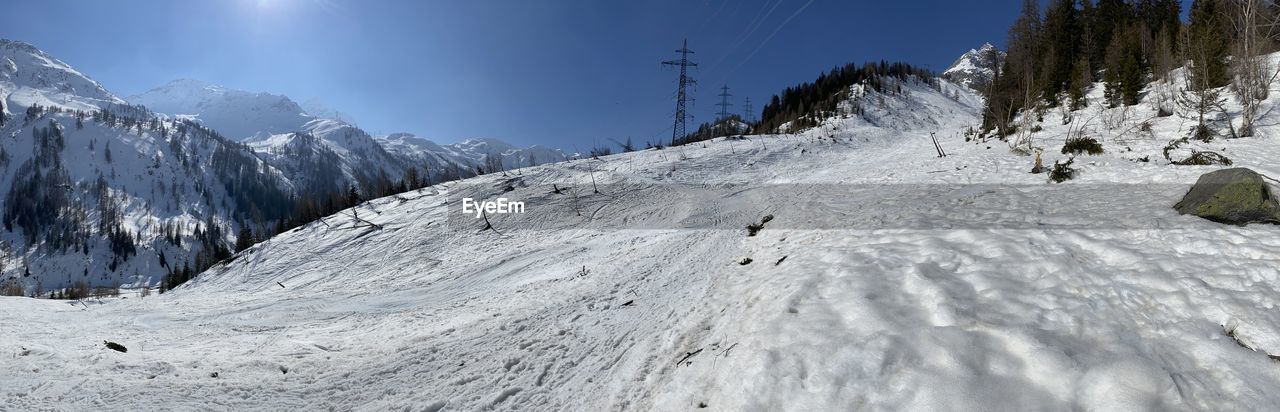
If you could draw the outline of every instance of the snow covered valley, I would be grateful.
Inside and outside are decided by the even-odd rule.
[[[1267,356],[1280,353],[1280,228],[1265,225],[1225,226],[1172,210],[1198,176],[1219,166],[1174,166],[1160,159],[1161,148],[1186,125],[1179,116],[1153,119],[1152,137],[1102,136],[1106,154],[1077,157],[1078,178],[1061,184],[1046,183],[1044,174],[1030,174],[1031,157],[1010,154],[1005,142],[966,141],[961,131],[977,122],[978,100],[967,93],[956,100],[921,87],[891,113],[836,120],[797,135],[754,136],[550,164],[453,182],[374,201],[262,242],[167,294],[80,302],[0,297],[0,313],[19,315],[0,324],[0,409],[135,409],[504,410],[1265,410],[1280,407],[1280,364]],[[1201,144],[1261,173],[1280,177],[1280,146],[1272,136]],[[527,201],[526,214],[488,215],[493,229],[458,210],[461,197]],[[1066,128],[1047,125],[1036,137],[1049,165],[1068,156],[1058,154]],[[928,134],[936,131],[949,156],[938,158]],[[753,237],[745,227],[773,215]],[[104,340],[128,347],[124,353],[105,348]],[[1259,135],[1276,136],[1275,126],[1264,126]]]

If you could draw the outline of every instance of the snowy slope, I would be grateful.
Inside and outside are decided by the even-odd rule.
[[[76,408],[119,410],[162,404],[174,409],[505,410],[1056,410],[1272,410],[1280,406],[1280,369],[1266,354],[1243,348],[1223,332],[1232,327],[1243,344],[1280,355],[1280,314],[1276,313],[1280,233],[1272,226],[1228,227],[1176,213],[1170,208],[1200,174],[1217,168],[1134,161],[1135,156],[1157,156],[1163,141],[1106,140],[1107,154],[1079,159],[1080,178],[1056,186],[1029,172],[1031,158],[1011,154],[1002,142],[966,141],[962,133],[978,122],[978,98],[945,82],[942,92],[914,83],[904,96],[884,96],[885,106],[915,109],[839,119],[794,135],[758,136],[539,166],[506,176],[489,175],[368,202],[357,213],[382,229],[360,224],[347,212],[275,237],[167,295],[86,304],[0,298],[0,312],[27,314],[23,322],[0,322],[0,349],[12,366],[0,371],[0,401],[17,409]],[[1278,177],[1274,121],[1257,138],[1218,142],[1238,164]],[[527,200],[526,215],[492,215],[494,231],[457,212],[461,196]],[[748,237],[743,227],[767,214],[775,216],[757,236]],[[1156,120],[1152,130],[1170,134],[1186,117]],[[938,158],[928,133],[936,133],[950,157]],[[124,343],[129,353],[110,352],[101,340]]]
[[[0,98],[7,113],[20,115],[25,108],[34,105],[66,108],[72,110],[90,110],[112,104],[121,104],[125,102],[106,90],[101,85],[59,60],[31,45],[23,42],[0,39]]]

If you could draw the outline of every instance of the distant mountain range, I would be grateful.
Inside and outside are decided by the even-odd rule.
[[[194,80],[185,79],[174,81],[141,94],[129,97],[128,102],[143,105],[157,112],[197,121],[235,140],[246,141],[258,151],[277,153],[284,149],[272,146],[303,144],[286,135],[302,131],[319,139],[306,141],[322,144],[344,156],[344,165],[377,164],[389,172],[402,173],[405,166],[432,163],[432,169],[474,171],[475,167],[485,164],[485,157],[491,154],[500,157],[506,169],[566,160],[568,156],[560,150],[539,146],[520,148],[493,138],[470,139],[456,144],[441,145],[409,133],[396,133],[386,136],[372,136],[355,126],[353,117],[329,108],[316,100],[308,101],[307,109],[285,96],[231,89]]]

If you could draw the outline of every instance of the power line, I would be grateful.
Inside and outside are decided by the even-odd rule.
[[[728,111],[728,107],[733,105],[728,102],[728,97],[733,96],[728,92],[729,88],[726,84],[722,88],[722,92],[717,96],[721,96],[722,101],[716,105],[721,108],[718,114],[718,120],[722,121],[729,118],[730,114]]]
[[[754,122],[753,108],[750,97],[745,97],[744,108],[743,120],[749,124]]]
[[[672,140],[671,144],[674,145],[686,135],[686,118],[688,117],[686,109],[686,100],[688,100],[687,87],[697,84],[695,80],[688,76],[686,68],[698,66],[688,59],[688,55],[695,52],[687,48],[687,39],[685,39],[682,48],[675,51],[680,54],[680,60],[671,60],[662,62],[663,65],[679,66],[679,80],[676,101],[676,109],[674,117],[674,122]]]

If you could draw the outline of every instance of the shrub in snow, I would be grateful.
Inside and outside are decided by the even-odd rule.
[[[84,299],[90,297],[91,291],[88,283],[84,281],[77,281],[72,284],[70,288],[66,289],[63,296],[64,299],[73,300]]]
[[[612,154],[612,149],[606,147],[600,146],[602,147],[595,147],[590,150],[590,157],[596,158],[604,156],[608,156]]]
[[[1067,139],[1062,151],[1063,154],[1071,154],[1078,155],[1084,153],[1091,155],[1095,155],[1103,153],[1103,149],[1101,145],[1096,139],[1089,137],[1076,137]]]
[[[14,281],[4,283],[2,290],[0,290],[0,295],[5,296],[25,296],[25,292],[23,287],[19,282]]]
[[[1049,179],[1051,182],[1058,183],[1073,179],[1077,170],[1071,167],[1074,161],[1074,156],[1063,163],[1056,161],[1049,174]]]
[[[1227,166],[1232,165],[1232,161],[1228,158],[1218,153],[1209,151],[1193,151],[1192,155],[1185,159],[1177,161],[1173,161],[1172,164],[1179,165],[1223,165]]]
[[[1206,143],[1212,141],[1214,136],[1212,132],[1207,126],[1203,125],[1198,125],[1193,127],[1192,132],[1192,138],[1199,140]]]

